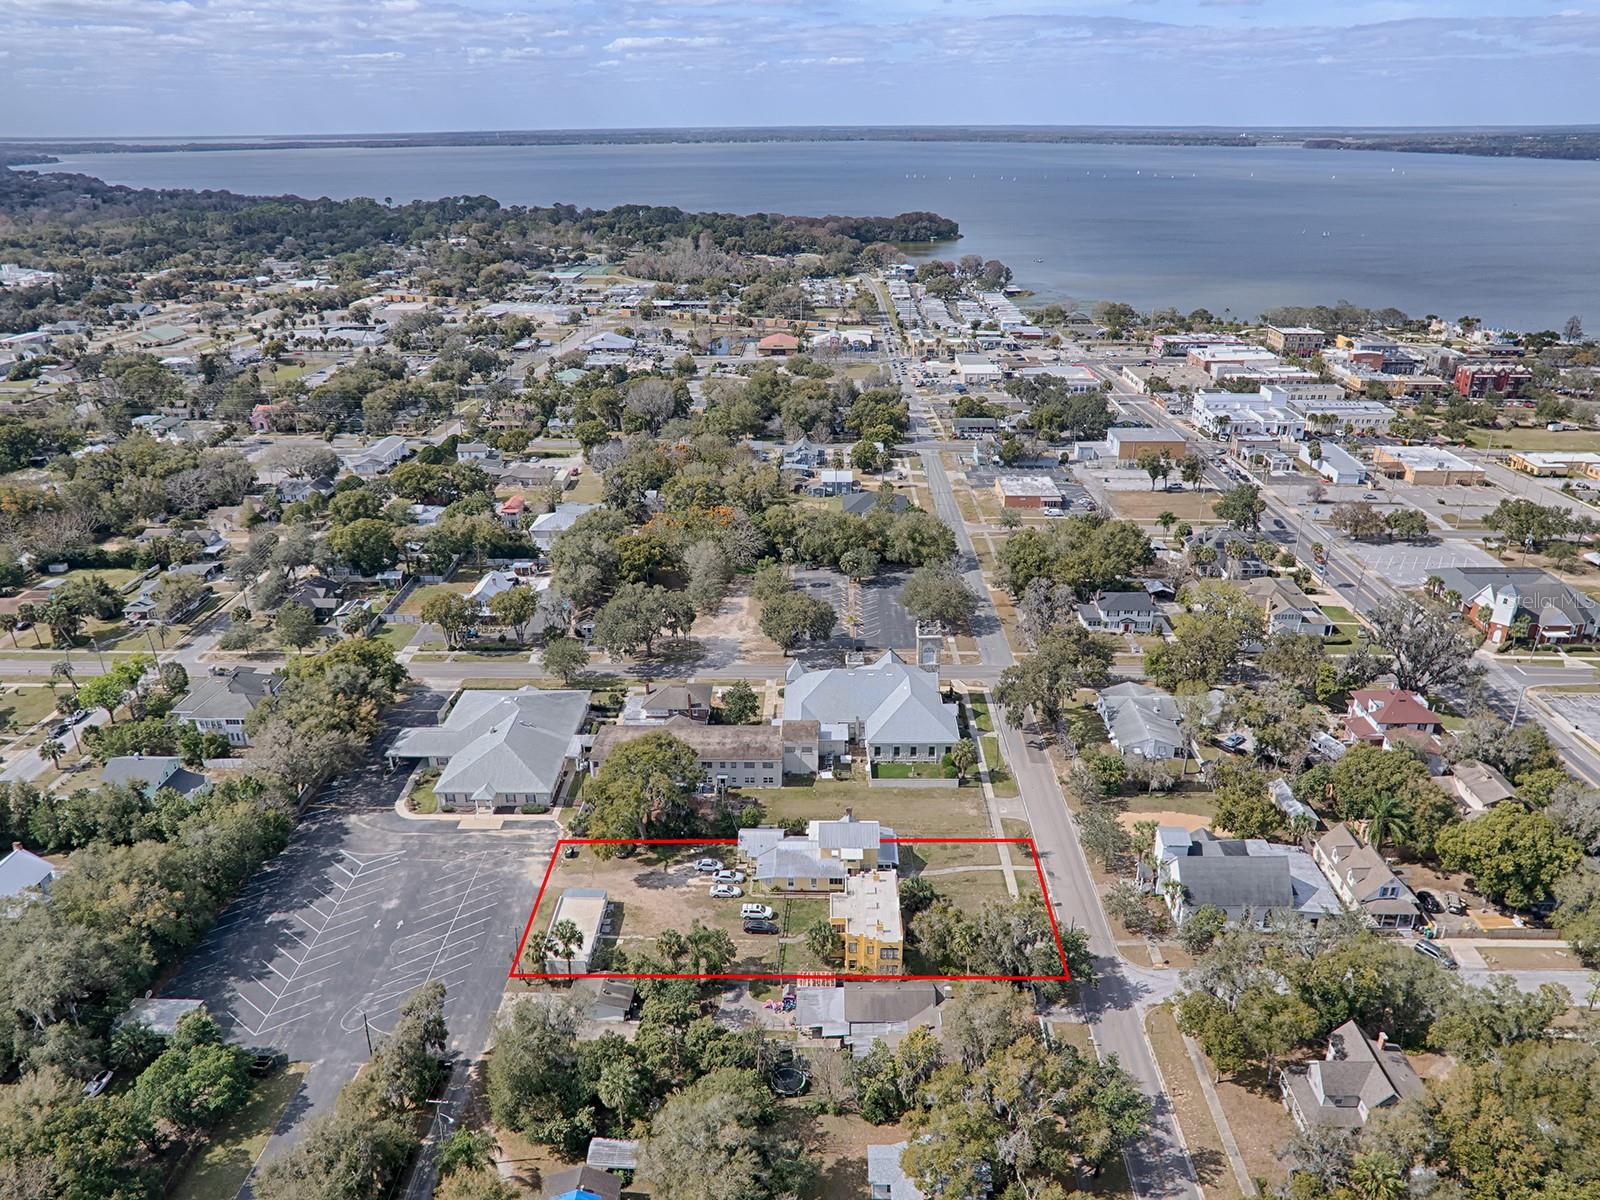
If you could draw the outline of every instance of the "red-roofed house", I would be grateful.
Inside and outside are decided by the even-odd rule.
[[[509,527],[515,530],[526,508],[526,500],[522,494],[517,494],[510,497],[501,504],[498,511],[501,520]]]
[[[757,355],[768,356],[786,356],[796,353],[799,348],[799,339],[792,335],[783,333],[774,333],[764,337],[756,344]]]
[[[1388,688],[1357,690],[1351,694],[1346,723],[1347,740],[1382,744],[1391,732],[1414,731],[1437,736],[1443,732],[1443,725],[1438,715],[1431,710],[1423,698],[1410,691]]]

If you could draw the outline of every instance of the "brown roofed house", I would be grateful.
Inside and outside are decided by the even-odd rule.
[[[1406,1057],[1380,1033],[1376,1039],[1368,1038],[1353,1021],[1348,1021],[1330,1033],[1326,1059],[1283,1071],[1280,1081],[1287,1107],[1300,1128],[1357,1128],[1365,1124],[1374,1111],[1422,1094],[1425,1087]]]

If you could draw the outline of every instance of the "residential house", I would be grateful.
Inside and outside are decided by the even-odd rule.
[[[1119,752],[1151,760],[1161,760],[1188,756],[1191,737],[1181,728],[1182,717],[1175,698],[1158,688],[1135,682],[1123,682],[1103,689],[1096,698],[1095,708],[1105,724],[1109,739]]]
[[[1351,1020],[1331,1031],[1325,1058],[1283,1071],[1280,1082],[1285,1105],[1301,1130],[1317,1128],[1353,1129],[1362,1127],[1376,1111],[1424,1094],[1424,1085],[1404,1053],[1388,1041],[1381,1030],[1376,1039],[1370,1038]]]
[[[47,898],[51,882],[57,877],[57,869],[44,858],[25,849],[20,842],[13,842],[10,852],[0,859],[0,898],[12,902],[34,897]]]
[[[525,496],[519,493],[511,496],[502,502],[498,507],[497,511],[500,521],[510,529],[516,529],[528,507]]]
[[[955,706],[944,702],[936,673],[909,665],[891,650],[874,662],[863,666],[807,671],[796,661],[787,672],[783,701],[783,720],[813,720],[820,728],[819,751],[824,757],[847,752],[852,745],[864,745],[870,761],[939,761],[960,740]]]
[[[1370,688],[1351,691],[1346,716],[1346,738],[1350,741],[1361,741],[1382,744],[1394,731],[1411,730],[1436,736],[1443,733],[1443,724],[1439,716],[1430,709],[1425,698],[1409,691],[1392,688]]]
[[[874,820],[858,820],[848,810],[841,820],[810,820],[805,835],[788,835],[781,827],[765,826],[741,829],[737,840],[740,853],[748,861],[754,879],[777,891],[790,892],[837,891],[851,873],[883,867],[899,867],[899,852],[894,831]]]
[[[1363,913],[1374,926],[1386,929],[1410,929],[1423,923],[1418,911],[1416,897],[1394,873],[1380,855],[1342,823],[1334,826],[1314,844],[1312,855],[1336,893],[1348,908]]]
[[[599,505],[573,502],[563,502],[550,512],[542,514],[534,519],[529,529],[530,539],[541,551],[548,552],[555,539],[571,527],[584,514],[595,509]]]
[[[282,683],[281,676],[247,667],[233,667],[220,674],[211,674],[191,681],[190,688],[176,703],[171,713],[177,721],[191,725],[203,733],[214,732],[222,734],[233,747],[250,745],[244,722],[250,713],[277,692]]]
[[[491,690],[463,690],[443,724],[403,729],[385,753],[392,764],[409,759],[442,770],[433,788],[441,807],[481,811],[527,807],[546,808],[565,801],[565,787],[581,754],[580,735],[588,719],[589,692],[578,690],[542,690],[529,686],[513,691]]]
[[[543,1200],[620,1200],[623,1186],[619,1178],[603,1171],[584,1165],[551,1175],[546,1181],[542,1196]]]
[[[711,720],[713,689],[711,684],[690,683],[678,685],[666,685],[630,696],[625,703],[622,718],[625,723],[661,723],[676,717],[683,717],[703,724]]]
[[[158,602],[156,594],[168,576],[177,574],[177,570],[148,578],[141,584],[136,595],[125,604],[123,616],[127,623],[136,625],[148,623],[157,619]],[[187,620],[213,597],[213,590],[208,586],[204,586],[193,594],[181,608],[170,612],[162,620],[168,624],[179,624]]]
[[[826,448],[814,442],[808,437],[802,436],[798,441],[783,449],[781,463],[783,470],[810,471],[826,464],[829,456]]]
[[[1463,760],[1452,767],[1452,779],[1459,806],[1469,816],[1482,814],[1497,804],[1517,798],[1515,787],[1502,773],[1493,767],[1476,760]]]
[[[850,1050],[854,1058],[863,1058],[880,1040],[892,1048],[913,1028],[929,1028],[937,1032],[941,1023],[940,1005],[943,997],[937,985],[929,981],[846,981],[839,985],[805,986],[796,987],[795,1026],[800,1035],[833,1041]]]
[[[606,923],[608,896],[602,888],[567,888],[560,894],[551,916],[548,929],[553,932],[564,920],[576,926],[581,936],[580,942],[574,947],[570,956],[557,953],[554,948],[546,946],[544,971],[551,974],[582,975],[590,972],[596,945]]]
[[[1332,636],[1336,629],[1335,625],[1317,605],[1291,580],[1277,576],[1262,576],[1247,581],[1241,586],[1244,592],[1263,606],[1268,636],[1279,633],[1308,634],[1323,638]]]
[[[1147,590],[1135,592],[1122,592],[1100,593],[1078,607],[1078,619],[1083,626],[1096,632],[1151,634],[1159,630],[1164,621]]]
[[[1521,637],[1525,622],[1526,640],[1534,644],[1586,642],[1600,639],[1600,602],[1540,569],[1478,568],[1441,568],[1435,571],[1437,594],[1459,597],[1459,609],[1470,623],[1487,634],[1490,643],[1498,645]]]
[[[1311,856],[1298,847],[1254,839],[1220,838],[1204,827],[1192,832],[1176,825],[1158,828],[1154,845],[1156,860],[1152,889],[1165,901],[1175,922],[1180,925],[1202,907],[1220,908],[1231,924],[1246,924],[1265,929],[1294,915],[1314,925],[1325,916],[1341,911],[1340,899]]]
[[[815,775],[818,765],[818,729],[817,722],[797,719],[766,725],[737,726],[709,725],[680,715],[656,724],[607,724],[595,732],[589,752],[590,771],[598,772],[613,749],[637,738],[660,732],[669,734],[693,748],[705,777],[705,785],[719,788],[782,787],[786,775]]]
[[[411,451],[405,439],[397,435],[388,435],[369,445],[341,453],[340,457],[346,469],[352,473],[363,478],[371,478],[386,473],[410,455]]]
[[[1203,548],[1214,552],[1215,560],[1207,564],[1195,559],[1196,570],[1203,575],[1219,575],[1223,578],[1235,581],[1252,579],[1271,573],[1271,568],[1256,552],[1252,535],[1230,527],[1220,526],[1195,532],[1186,542],[1192,556]]]
[[[307,608],[318,623],[324,622],[334,615],[344,602],[343,586],[321,575],[311,575],[300,581],[290,592],[289,600]]]
[[[495,448],[483,442],[459,442],[456,447],[456,457],[459,462],[480,464],[499,463],[501,453]]]
[[[859,492],[862,486],[850,468],[835,469],[824,468],[815,472],[814,477],[805,487],[807,494],[816,497],[834,497]]]
[[[840,498],[840,510],[849,515],[863,516],[872,511],[880,504],[886,506],[889,512],[897,514],[910,507],[910,501],[903,495],[898,492],[886,495],[881,492],[867,492],[863,491],[845,495]]]
[[[842,891],[829,896],[829,922],[843,939],[843,971],[872,975],[898,975],[904,972],[904,931],[898,893],[897,872],[891,868],[880,868],[849,876]]]
[[[924,1194],[904,1171],[900,1160],[909,1144],[903,1141],[889,1145],[868,1145],[867,1150],[867,1179],[869,1191],[868,1200],[924,1200]]]
[[[112,757],[105,764],[101,773],[101,783],[107,785],[136,787],[148,797],[164,787],[187,795],[207,787],[207,779],[202,775],[186,769],[181,757],[135,754]]]

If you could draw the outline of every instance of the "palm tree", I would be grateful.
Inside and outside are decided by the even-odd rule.
[[[16,647],[16,633],[19,623],[18,616],[14,613],[0,614],[0,632],[4,632],[10,635],[12,646]]]
[[[32,627],[35,634],[37,648],[43,648],[43,643],[37,627],[38,611],[37,607],[31,603],[26,603],[18,606],[16,614],[20,623],[26,624]]]
[[[1361,1200],[1399,1200],[1407,1194],[1407,1188],[1400,1164],[1394,1156],[1384,1151],[1374,1151],[1358,1155],[1352,1160],[1349,1179],[1352,1189]]]
[[[1391,837],[1404,839],[1410,835],[1411,810],[1408,804],[1397,795],[1391,793],[1378,795],[1368,808],[1366,827],[1367,840],[1374,850],[1380,852],[1384,841]]]
[[[1156,521],[1162,528],[1164,532],[1170,532],[1172,526],[1176,524],[1178,519],[1175,514],[1169,511],[1163,511],[1156,517]]]
[[[572,919],[564,918],[553,926],[546,938],[546,951],[549,956],[558,958],[566,962],[568,975],[572,973],[575,953],[582,945],[584,938],[583,932]]]
[[[59,769],[59,758],[66,752],[66,747],[59,741],[52,739],[40,744],[39,753],[43,756],[50,758],[54,766]]]

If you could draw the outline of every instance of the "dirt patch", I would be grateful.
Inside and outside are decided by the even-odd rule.
[[[1171,512],[1179,519],[1193,523],[1217,521],[1213,507],[1215,495],[1195,493],[1191,491],[1167,493],[1146,491],[1109,489],[1106,494],[1107,501],[1118,516],[1133,520],[1152,521],[1163,512]]]
[[[1478,950],[1490,968],[1500,970],[1583,970],[1583,965],[1576,955],[1564,947],[1504,946],[1488,947],[1480,946]]]
[[[1295,1125],[1282,1103],[1278,1089],[1262,1071],[1220,1081],[1216,1086],[1222,1108],[1251,1178],[1265,1179],[1274,1186],[1286,1182],[1287,1172],[1280,1159],[1282,1148],[1295,1134]]]
[[[1146,1027],[1176,1120],[1182,1132],[1197,1174],[1207,1196],[1242,1200],[1242,1195],[1177,1026],[1169,1008],[1162,1006],[1147,1013]]]
[[[819,1168],[807,1186],[800,1191],[800,1196],[809,1200],[846,1196],[858,1196],[867,1194],[866,1168],[867,1146],[890,1145],[907,1140],[909,1135],[902,1125],[895,1124],[874,1126],[858,1116],[836,1115],[820,1115],[806,1118],[797,1113],[794,1118],[800,1126],[809,1159]]]
[[[1163,810],[1126,812],[1117,814],[1119,822],[1131,832],[1136,824],[1143,821],[1156,821],[1159,825],[1180,827],[1192,831],[1210,825],[1209,817],[1198,814]]]
[[[700,643],[714,661],[766,662],[782,660],[782,650],[759,630],[757,607],[748,593],[748,584],[743,580],[737,580],[715,613],[699,616],[691,630],[691,637]]]

